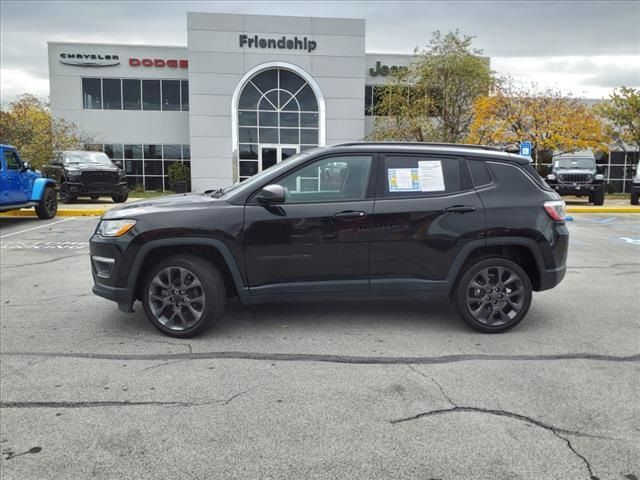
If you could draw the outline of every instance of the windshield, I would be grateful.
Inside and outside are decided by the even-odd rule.
[[[105,165],[111,165],[112,163],[108,156],[102,152],[78,151],[74,151],[70,152],[65,152],[64,157],[64,164],[85,164],[87,163]]]
[[[561,158],[554,161],[554,167],[557,169],[595,169],[596,167],[594,159],[590,158]]]
[[[268,168],[244,181],[236,183],[224,189],[215,192],[215,196],[225,195],[229,193],[236,193],[244,189],[253,189],[255,185],[260,182],[265,175],[269,175],[275,172],[287,169],[289,165],[302,159],[305,158],[318,149],[311,149],[294,155]]]

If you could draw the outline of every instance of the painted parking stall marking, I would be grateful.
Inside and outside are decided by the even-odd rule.
[[[5,241],[0,244],[0,249],[7,250],[28,250],[32,249],[37,250],[79,250],[88,248],[88,242],[84,241]]]

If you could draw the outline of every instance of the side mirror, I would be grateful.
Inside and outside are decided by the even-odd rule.
[[[268,185],[263,188],[256,198],[259,202],[267,204],[280,203],[285,202],[285,189],[281,185],[274,184]]]
[[[23,161],[21,168],[21,172],[25,172],[31,169],[33,169],[32,168],[28,161]]]
[[[112,163],[117,166],[117,167],[121,169],[123,168],[123,164],[121,160],[112,160]]]

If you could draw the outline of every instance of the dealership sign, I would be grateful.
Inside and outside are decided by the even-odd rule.
[[[132,67],[137,67],[141,66],[146,67],[151,67],[162,68],[166,67],[171,68],[188,68],[188,60],[184,59],[174,59],[142,58],[129,58],[129,65]]]
[[[403,66],[395,66],[382,65],[381,61],[377,61],[374,67],[370,68],[369,71],[370,76],[381,76],[385,77],[389,75],[393,75],[402,70],[405,70],[409,67]]]
[[[61,53],[59,59],[61,63],[71,65],[86,67],[105,67],[118,65],[120,62],[118,55],[94,54],[64,53]]]
[[[288,38],[285,36],[278,38],[262,38],[257,35],[249,36],[242,33],[239,37],[239,46],[241,47],[271,49],[305,50],[310,53],[315,50],[317,46],[317,42],[313,40],[309,40],[306,36],[301,38],[295,36],[292,38]]]

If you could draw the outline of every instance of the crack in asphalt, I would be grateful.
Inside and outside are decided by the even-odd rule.
[[[567,353],[540,355],[508,355],[486,354],[463,354],[438,356],[390,357],[354,356],[324,354],[267,353],[232,351],[208,352],[193,352],[190,344],[184,344],[191,352],[168,354],[123,354],[68,352],[0,352],[0,356],[65,358],[103,360],[156,361],[230,359],[249,360],[336,363],[347,364],[412,364],[416,365],[425,364],[443,364],[472,361],[550,361],[583,360],[610,362],[640,362],[640,354],[622,356],[582,353]]]
[[[443,396],[448,402],[449,403],[455,407],[459,406],[454,402],[452,400],[449,396],[444,390],[442,386],[432,377],[425,374],[416,368],[408,364],[407,363],[407,367],[425,378],[429,380],[437,386]]]
[[[237,398],[249,392],[251,388],[233,395],[227,399],[212,400],[199,402],[169,401],[130,401],[126,400],[122,401],[4,401],[0,402],[0,409],[48,408],[60,408],[64,409],[87,408],[122,407],[147,406],[164,406],[193,407],[217,404],[227,405]]]
[[[571,435],[581,437],[614,440],[610,438],[576,431],[559,428],[545,423],[539,420],[523,415],[517,413],[504,410],[488,409],[477,407],[455,406],[448,409],[439,409],[421,413],[413,416],[389,421],[392,424],[396,424],[428,417],[461,412],[468,412],[486,414],[510,418],[532,425],[539,427],[551,432],[555,436],[565,441],[568,447],[574,455],[580,459],[585,466],[588,472],[590,480],[600,480],[594,474],[590,463],[583,455],[576,451],[569,439],[560,434]]]
[[[613,269],[623,267],[640,266],[640,263],[628,262],[630,263],[618,263],[609,265],[595,266],[597,265],[581,266],[567,266],[568,270],[589,269]]]

